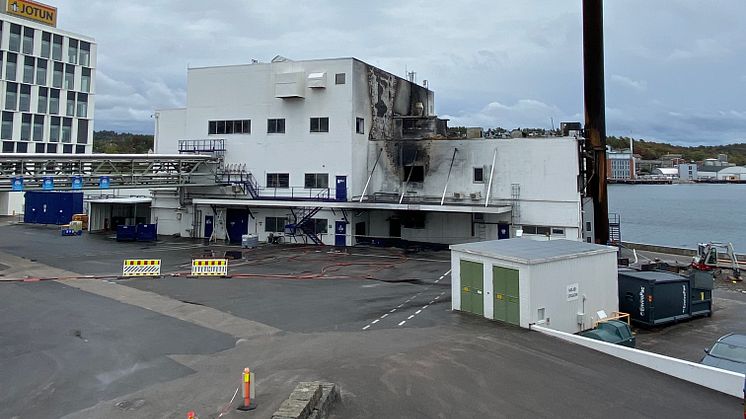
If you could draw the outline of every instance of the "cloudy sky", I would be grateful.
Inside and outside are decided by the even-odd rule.
[[[134,0],[115,3],[109,0],[61,0],[53,2],[59,9],[59,28],[93,36],[98,42],[96,129],[153,133],[152,110],[184,106],[187,67],[245,63],[253,59],[268,61],[278,54],[294,59],[330,58],[352,56],[404,77],[405,69],[416,71],[418,80],[427,79],[436,95],[438,113],[452,119],[451,125],[519,127],[551,127],[551,122],[583,119],[581,0],[475,0],[441,1],[379,0],[374,2],[351,0],[222,0],[209,2],[189,0]],[[606,0],[605,7],[607,127],[609,134],[663,140],[684,144],[746,142],[746,3],[742,0]]]

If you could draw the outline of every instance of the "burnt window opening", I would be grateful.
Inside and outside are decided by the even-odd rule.
[[[268,173],[266,176],[266,186],[269,188],[289,188],[289,173]]]
[[[484,168],[480,167],[477,167],[473,169],[473,182],[476,183],[484,183]]]
[[[400,214],[401,226],[405,228],[414,229],[424,229],[426,225],[426,213],[422,212],[405,212]]]
[[[315,117],[310,119],[310,132],[329,132],[329,117]]]
[[[424,172],[425,174],[424,166],[415,165],[411,166],[404,166],[404,181],[413,182],[424,182]]]
[[[342,85],[346,83],[346,73],[338,73],[336,74],[335,75],[335,84],[340,85]]]

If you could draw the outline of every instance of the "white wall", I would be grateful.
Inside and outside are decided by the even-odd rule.
[[[24,192],[0,192],[0,215],[6,215],[23,214],[24,210]]]
[[[590,348],[644,367],[733,396],[741,399],[744,394],[744,374],[741,374],[683,360],[636,349],[562,332],[539,326],[532,326],[532,329],[582,346]]]

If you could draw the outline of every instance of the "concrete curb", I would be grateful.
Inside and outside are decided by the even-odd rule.
[[[300,382],[287,400],[283,401],[278,410],[273,414],[272,419],[326,419],[335,403],[341,400],[341,398],[338,387],[332,383],[318,382]]]

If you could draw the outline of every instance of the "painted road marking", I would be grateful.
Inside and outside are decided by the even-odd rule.
[[[399,326],[401,326],[405,324],[406,323],[406,319],[405,321],[401,321],[398,325]]]
[[[436,301],[432,300],[429,302],[429,305],[435,304],[433,303]]]
[[[440,294],[439,296],[437,296],[436,295],[435,300],[438,300],[440,298]]]
[[[400,308],[404,305],[402,304],[401,304],[396,307],[396,308]]]
[[[428,304],[424,306],[423,305],[422,309],[425,309],[430,305]]]
[[[419,314],[423,311],[421,310],[417,310],[419,311],[415,312],[415,316],[417,314]]]
[[[387,318],[386,317],[390,314],[388,313],[384,314],[382,317],[381,315],[381,319]]]
[[[379,322],[380,320],[381,319],[377,319],[373,321],[372,320],[371,324],[375,324]]]
[[[390,311],[389,313],[394,313],[397,309],[398,307],[391,310]]]
[[[407,319],[407,320],[411,320],[414,316],[415,315],[410,315]]]
[[[369,326],[371,325],[366,325],[362,330],[366,330],[371,327]]]

